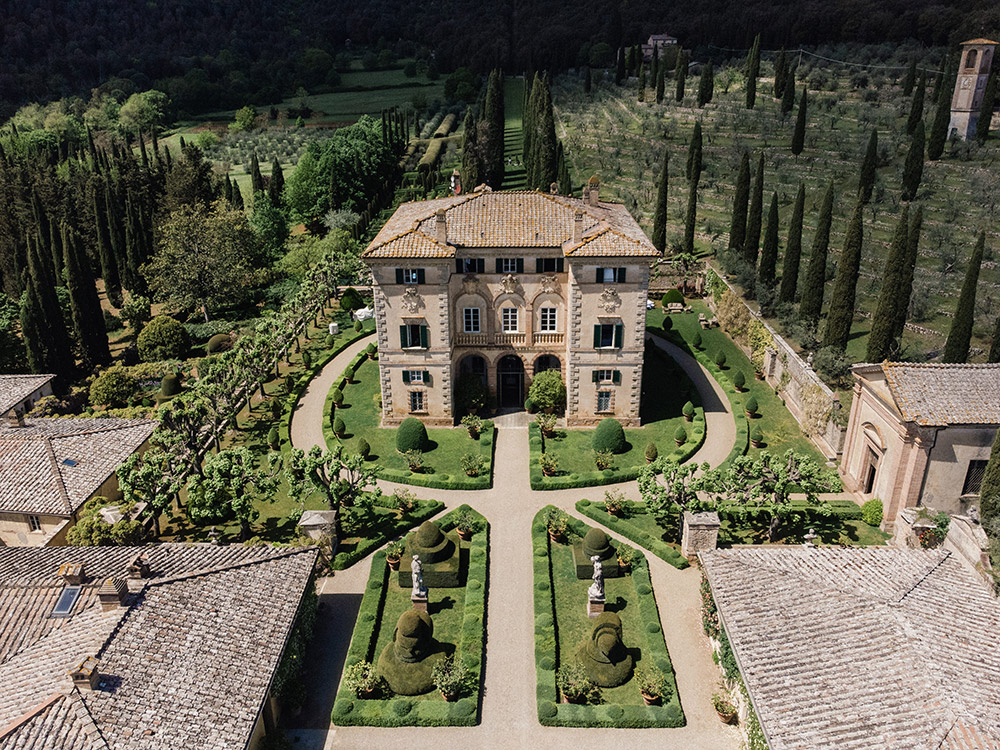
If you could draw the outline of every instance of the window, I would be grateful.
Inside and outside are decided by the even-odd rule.
[[[554,332],[557,330],[556,325],[556,316],[557,312],[555,307],[543,307],[540,311],[540,330],[543,332]]]
[[[607,412],[611,411],[611,403],[612,391],[598,391],[597,396],[597,412]]]
[[[596,283],[624,283],[626,279],[626,268],[622,267],[612,268],[604,268],[598,267],[596,270]]]
[[[558,257],[554,258],[536,258],[536,273],[562,273],[564,269],[564,257]]]
[[[966,69],[974,69],[976,65],[978,55],[977,50],[973,49],[967,53],[966,60]]]
[[[466,258],[464,259],[456,259],[456,269],[458,273],[484,273],[484,259],[480,258]]]
[[[51,613],[51,617],[67,617],[71,614],[76,603],[79,598],[82,588],[79,584],[71,586],[66,586],[60,594],[55,606]]]
[[[425,284],[425,272],[424,268],[410,269],[397,268],[396,271],[396,284]]]
[[[623,325],[619,323],[603,323],[594,325],[594,347],[599,349],[612,348],[621,349],[623,344]]]
[[[421,412],[425,411],[425,406],[424,391],[415,390],[409,392],[410,400],[410,412]]]
[[[962,491],[963,495],[979,494],[988,461],[984,460],[973,460],[970,461]]]
[[[480,318],[480,308],[464,308],[463,313],[463,331],[466,333],[481,333]]]
[[[602,370],[594,370],[592,374],[593,383],[611,383],[616,385],[621,383],[621,373],[617,370],[604,369]]]
[[[518,318],[518,308],[512,307],[506,307],[501,310],[502,333],[515,333],[519,331]]]
[[[496,258],[496,273],[524,273],[524,258]]]
[[[404,384],[427,384],[430,380],[430,375],[428,371],[418,370],[403,370],[403,380]]]
[[[427,326],[415,323],[401,325],[400,330],[401,348],[428,348],[428,330]]]
[[[38,532],[42,531],[42,527],[39,516],[35,515],[28,515],[27,518],[28,525],[31,532]]]

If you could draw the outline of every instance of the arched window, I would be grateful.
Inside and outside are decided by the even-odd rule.
[[[972,49],[968,51],[966,57],[966,61],[965,68],[968,70],[974,69],[976,65],[978,58],[978,53],[976,49]]]

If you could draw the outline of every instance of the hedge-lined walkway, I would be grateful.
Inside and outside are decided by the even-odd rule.
[[[682,572],[652,555],[647,555],[655,594],[688,725],[682,728],[638,730],[547,728],[538,724],[535,689],[533,593],[531,523],[537,510],[550,503],[581,519],[573,504],[582,497],[601,498],[606,487],[548,491],[530,490],[528,436],[525,426],[506,425],[497,430],[494,486],[490,490],[454,491],[409,487],[418,497],[442,500],[450,510],[465,502],[487,517],[491,525],[485,685],[481,725],[470,728],[411,728],[389,729],[329,726],[333,700],[369,570],[367,560],[320,582],[322,608],[312,651],[307,658],[308,702],[300,716],[289,720],[288,736],[303,750],[405,746],[438,750],[447,742],[469,747],[614,748],[638,744],[695,750],[723,750],[739,748],[739,731],[720,723],[710,700],[721,674],[701,633],[700,573],[693,567]],[[657,341],[680,365],[695,384],[706,406],[706,443],[691,460],[717,465],[727,458],[735,439],[735,428],[724,393],[695,359],[667,342]],[[334,358],[304,393],[292,421],[292,445],[304,449],[323,443],[322,418],[324,400],[331,384],[368,341],[363,341]],[[635,481],[618,486],[630,497],[639,498]],[[388,493],[404,485],[379,482]]]

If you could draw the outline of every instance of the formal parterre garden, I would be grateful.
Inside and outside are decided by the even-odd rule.
[[[445,539],[434,547],[440,549],[455,543],[454,555],[458,561],[456,586],[432,586],[433,564],[423,565],[428,591],[427,613],[433,626],[428,629],[426,617],[414,614],[408,568],[401,573],[389,567],[385,555],[403,555],[403,566],[409,565],[405,555],[418,543],[424,528],[408,537],[398,550],[391,547],[375,554],[333,709],[333,723],[342,726],[471,726],[479,723],[485,626],[489,526],[485,518],[467,506],[461,506],[435,522]],[[468,542],[457,536],[457,531],[472,533]]]
[[[532,528],[534,583],[535,643],[538,719],[544,726],[679,727],[685,722],[644,555],[625,544],[612,545],[606,535],[548,505],[535,516]],[[587,551],[589,543],[605,548],[604,569],[605,612],[595,618],[587,617],[591,562],[573,545]]]

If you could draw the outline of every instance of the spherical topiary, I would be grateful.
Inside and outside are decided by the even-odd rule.
[[[209,354],[213,354],[224,351],[230,347],[231,343],[231,339],[229,335],[224,333],[220,333],[212,336],[208,341],[206,345],[206,350]]]
[[[696,331],[691,339],[691,343],[694,348],[700,350],[702,346],[702,337],[699,331]]]
[[[273,427],[269,430],[267,438],[268,443],[272,450],[277,450],[279,446],[279,433],[277,427]]]
[[[755,397],[751,396],[745,403],[745,411],[749,414],[756,414],[758,410],[758,403]]]
[[[680,424],[675,431],[674,436],[675,441],[679,444],[683,444],[687,439],[687,432],[685,428]]]
[[[342,437],[346,430],[346,425],[341,417],[337,416],[334,420],[333,427],[334,434],[338,437]]]
[[[644,596],[650,594],[652,590],[648,585],[643,583],[644,584],[638,584],[636,588],[638,594]]]
[[[91,386],[89,395],[91,404],[104,406],[119,407],[123,406],[134,396],[138,383],[123,366],[117,365],[106,369],[97,377]]]
[[[357,445],[357,453],[363,458],[367,459],[369,455],[370,451],[370,446],[368,442],[363,437],[359,439]]]
[[[539,660],[539,668],[546,671],[551,671],[555,669],[555,662],[553,658],[549,656],[546,656]]]
[[[716,355],[715,359],[715,363],[721,368],[725,366],[727,358],[725,352],[720,350]]]
[[[190,346],[189,336],[183,324],[171,317],[163,315],[153,318],[145,327],[137,338],[137,347],[140,359],[146,362],[153,362],[170,359],[179,359],[185,357]]]
[[[655,634],[660,632],[660,625],[654,622],[649,622],[646,626],[646,631],[651,634]]]
[[[861,509],[862,513],[862,520],[868,525],[874,527],[879,527],[883,519],[883,514],[884,510],[882,501],[876,498],[873,498],[863,504]]]
[[[652,442],[647,444],[645,451],[645,458],[650,462],[655,461],[658,457],[658,450],[656,445]]]
[[[396,448],[401,454],[411,450],[426,451],[428,440],[426,429],[423,423],[415,417],[411,417],[406,419],[402,422],[397,430],[396,439]]]
[[[610,545],[610,541],[607,533],[597,528],[591,528],[586,534],[583,541],[583,552],[588,561],[591,557],[596,556],[603,560],[609,559],[615,552],[614,548]]]
[[[623,453],[626,448],[626,440],[622,425],[615,418],[604,418],[598,425],[593,436],[593,449],[599,452],[610,451],[615,454]]]
[[[684,299],[683,295],[678,289],[670,289],[663,295],[662,302],[663,305],[674,304],[684,304]]]
[[[168,373],[162,377],[160,392],[163,397],[170,397],[176,395],[181,391],[181,384],[178,375],[174,373]]]
[[[742,390],[745,384],[745,375],[741,370],[737,370],[733,375],[732,380],[734,387],[738,390]]]

